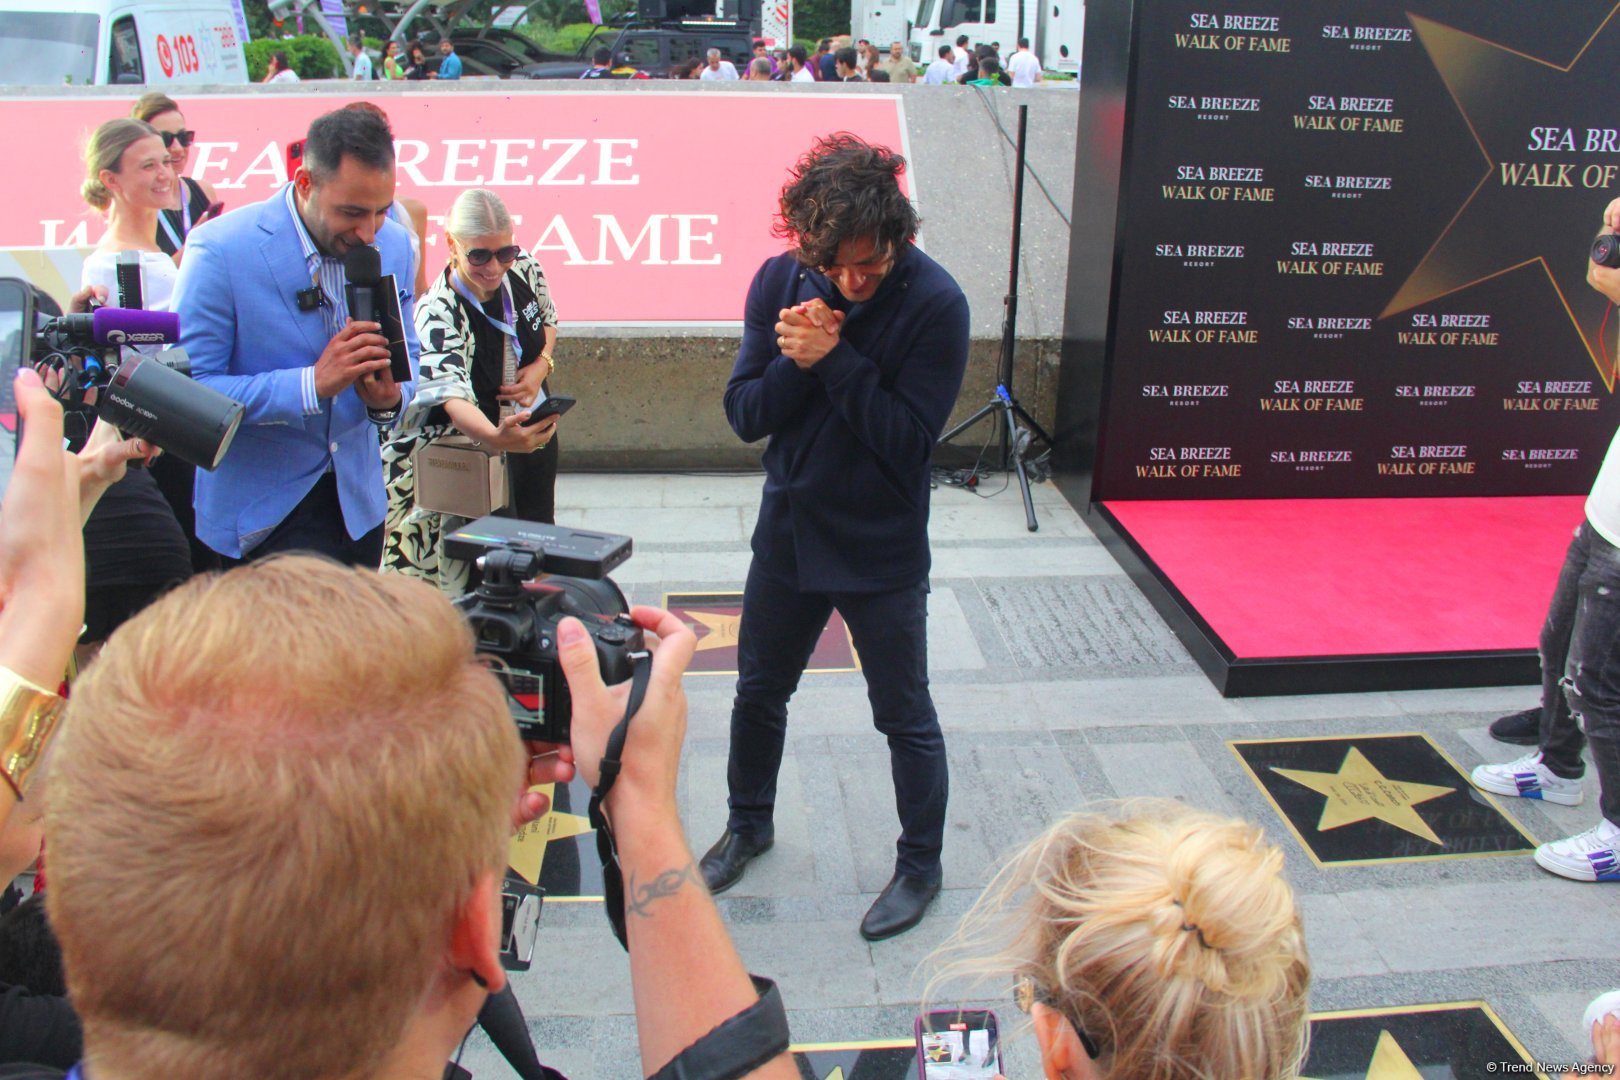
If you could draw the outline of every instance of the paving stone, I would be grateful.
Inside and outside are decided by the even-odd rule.
[[[954,587],[935,587],[928,596],[927,643],[929,670],[981,670],[986,667],[984,655],[980,650]]]
[[[1159,672],[1164,668],[1191,664],[1191,660],[1158,615],[1130,582],[1102,577],[979,584],[991,615],[1019,668],[1070,667],[1140,670]]]
[[[1185,743],[1146,743],[1094,744],[1093,748],[1103,769],[1116,793],[1122,798],[1141,797],[1171,798],[1202,809],[1224,814],[1235,814],[1233,802],[1223,791],[1220,783],[1199,758],[1195,750]]]
[[[1539,960],[1584,959],[1593,956],[1595,948],[1614,952],[1593,935],[1595,927],[1612,925],[1615,908],[1601,888],[1538,873],[1533,880],[1518,882],[1472,883],[1435,888],[1390,888],[1340,894],[1345,905],[1392,971],[1433,971],[1500,964],[1504,956],[1483,943],[1512,943],[1514,960],[1533,955]]]

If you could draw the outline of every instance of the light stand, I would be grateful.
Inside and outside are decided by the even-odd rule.
[[[939,440],[940,444],[948,443],[983,419],[992,418],[1001,437],[1002,470],[1016,472],[1022,496],[1028,531],[1038,530],[1030,489],[1029,471],[1033,468],[1039,470],[1039,464],[1025,463],[1028,450],[1037,439],[1052,446],[1052,438],[1022,407],[1012,392],[1014,363],[1027,121],[1027,105],[1019,105],[1018,110],[1013,207],[1013,220],[1008,291],[1004,300],[1005,311],[996,385],[991,401],[964,421],[943,434]]]

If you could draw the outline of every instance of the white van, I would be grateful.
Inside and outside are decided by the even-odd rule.
[[[247,32],[239,1],[227,0],[0,0],[0,85],[22,86],[101,85],[240,84],[248,81],[243,46]]]

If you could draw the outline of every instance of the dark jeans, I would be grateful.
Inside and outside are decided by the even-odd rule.
[[[1585,773],[1580,751],[1589,739],[1598,775],[1601,812],[1607,820],[1620,825],[1620,551],[1583,521],[1569,547],[1542,632],[1540,646],[1543,687],[1540,743],[1544,765],[1560,776],[1576,779]]]
[[[732,718],[728,773],[730,817],[728,827],[736,833],[757,838],[771,836],[777,779],[784,746],[788,704],[831,612],[838,609],[848,626],[866,678],[875,727],[887,737],[897,808],[902,830],[897,845],[897,872],[934,881],[939,877],[948,789],[948,772],[944,741],[928,689],[926,665],[926,583],[876,594],[826,594],[801,592],[764,572],[755,562],[747,578],[739,637],[739,676]]]
[[[358,539],[350,538],[345,527],[334,473],[327,472],[321,477],[315,486],[271,532],[242,559],[220,556],[226,569],[275,554],[298,551],[324,555],[344,564],[376,570],[380,566],[383,543],[383,527],[382,522]]]

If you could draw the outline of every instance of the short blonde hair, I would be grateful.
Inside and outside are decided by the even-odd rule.
[[[46,810],[51,861],[50,916],[62,944],[70,992],[83,1019],[89,1070],[104,1062],[123,1076],[369,1077],[386,1058],[439,974],[453,921],[480,875],[501,870],[523,768],[523,753],[500,687],[474,659],[473,638],[461,617],[435,589],[411,578],[350,569],[312,557],[280,557],[218,575],[196,577],[122,626],[76,686],[55,754]]]
[[[445,231],[460,242],[479,237],[506,233],[512,229],[512,219],[504,203],[496,193],[488,189],[474,188],[462,192],[454,201],[445,222]]]
[[[99,177],[103,170],[119,173],[122,156],[129,147],[143,138],[160,134],[151,124],[143,120],[125,117],[110,120],[100,125],[90,136],[85,148],[86,179],[81,186],[81,195],[88,204],[98,210],[105,211],[111,204],[113,196]]]
[[[963,977],[1029,978],[1048,993],[1058,1009],[1098,1044],[1100,1073],[1109,1080],[1283,1080],[1297,1076],[1308,1044],[1307,997],[1310,973],[1302,923],[1292,890],[1282,876],[1283,856],[1255,826],[1164,800],[1140,800],[1066,817],[1018,852],[1004,865],[951,940],[934,955],[963,958],[939,965],[928,996],[945,980]]]

